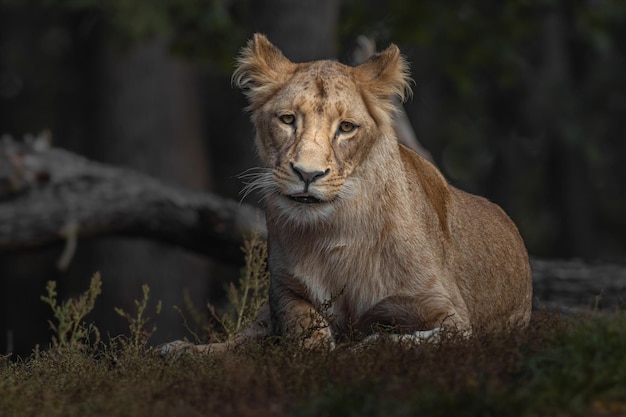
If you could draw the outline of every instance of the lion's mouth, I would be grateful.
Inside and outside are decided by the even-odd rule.
[[[291,200],[297,203],[304,204],[319,204],[323,202],[323,201],[307,193],[301,193],[297,194],[294,194],[286,196]]]

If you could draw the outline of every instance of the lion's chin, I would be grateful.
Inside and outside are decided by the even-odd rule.
[[[327,222],[333,218],[336,211],[334,200],[326,201],[307,193],[307,195],[298,194],[294,195],[280,195],[280,197],[269,200],[267,205],[272,206],[272,211],[277,218],[281,224],[287,224],[305,226],[309,226]]]

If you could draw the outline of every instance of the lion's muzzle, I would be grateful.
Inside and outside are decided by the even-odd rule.
[[[326,169],[325,171],[317,170],[308,170],[303,167],[290,163],[290,168],[304,184],[304,189],[303,193],[307,193],[310,184],[326,176],[330,173],[330,169]]]

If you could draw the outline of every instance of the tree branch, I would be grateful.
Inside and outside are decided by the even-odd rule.
[[[0,145],[0,251],[32,248],[61,242],[66,239],[111,235],[141,237],[173,244],[226,262],[239,264],[243,261],[240,249],[245,235],[255,233],[266,235],[264,215],[258,209],[208,193],[179,189],[132,171],[100,164],[63,150],[49,147],[45,134],[26,143],[19,143],[4,137]]]

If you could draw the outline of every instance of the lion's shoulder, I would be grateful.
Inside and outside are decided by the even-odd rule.
[[[427,160],[403,145],[399,145],[402,164],[406,174],[409,187],[414,188],[419,187],[432,207],[437,216],[442,231],[446,239],[450,239],[450,229],[448,215],[452,192],[451,187],[438,169]],[[410,190],[414,192],[418,190]]]

